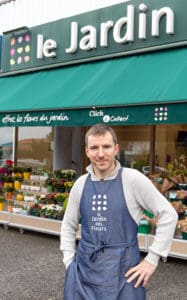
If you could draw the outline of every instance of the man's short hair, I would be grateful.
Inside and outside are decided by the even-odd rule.
[[[102,124],[96,124],[89,128],[87,132],[86,131],[85,140],[85,144],[87,147],[88,143],[88,136],[93,135],[93,136],[100,135],[98,136],[105,135],[108,131],[111,134],[115,145],[116,143],[117,145],[117,136],[115,132],[112,127],[108,126],[110,125]]]

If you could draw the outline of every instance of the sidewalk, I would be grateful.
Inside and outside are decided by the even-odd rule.
[[[27,231],[24,232],[24,234],[20,234],[18,229],[10,228],[6,232],[1,224],[0,226],[0,300],[62,300],[62,293],[65,270],[62,261],[62,255],[59,249],[59,237]],[[147,290],[147,300],[187,300],[187,261],[169,258],[167,263],[161,262],[156,272],[153,276]]]

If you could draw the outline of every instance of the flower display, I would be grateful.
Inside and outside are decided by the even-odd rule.
[[[43,218],[44,217],[55,219],[62,219],[63,214],[63,210],[62,207],[57,204],[51,204],[49,205],[43,205],[42,209],[40,210],[40,214]]]
[[[42,207],[40,204],[36,203],[34,204],[30,207],[30,208],[28,212],[29,215],[38,216],[39,218]]]

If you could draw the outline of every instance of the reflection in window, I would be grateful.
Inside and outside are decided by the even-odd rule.
[[[0,165],[4,165],[6,160],[13,160],[13,128],[9,127],[11,128],[5,127],[7,128],[0,128]]]
[[[51,147],[53,139],[53,132],[52,127],[21,127],[19,128],[18,139],[18,145],[17,164],[25,166],[23,165],[31,166],[37,169],[42,169],[51,170],[52,168],[52,151]]]
[[[118,159],[119,159],[123,167],[124,166],[134,168],[141,170],[143,166],[147,166],[149,164],[150,142],[150,126],[124,126],[122,127],[118,127],[115,129],[117,133],[120,146],[120,150]]]
[[[178,159],[181,155],[185,155],[187,158],[187,125],[178,124],[176,125],[157,125],[156,128],[156,153],[158,164],[163,167],[167,168],[167,164],[175,159]]]

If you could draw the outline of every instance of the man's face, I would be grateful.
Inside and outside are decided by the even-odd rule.
[[[88,157],[93,165],[94,170],[96,174],[102,177],[108,175],[112,172],[115,167],[115,157],[117,154],[119,149],[119,145],[114,143],[112,136],[109,132],[105,132],[107,133],[103,135],[92,135],[88,136],[88,140],[86,148],[86,153]]]

